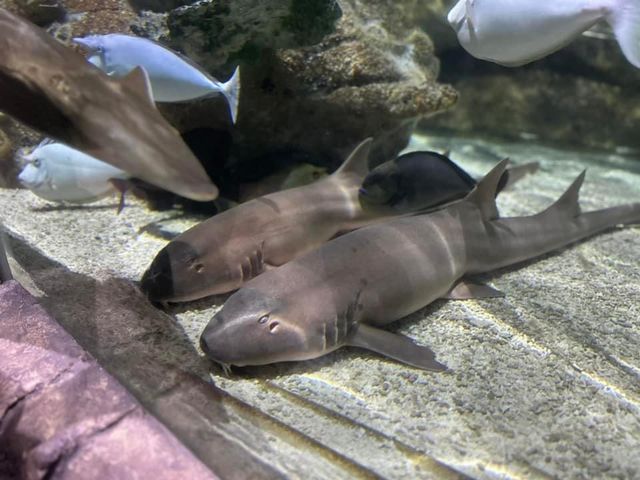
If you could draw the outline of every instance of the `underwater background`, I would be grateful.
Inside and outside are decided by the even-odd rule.
[[[18,186],[21,156],[43,138],[0,112],[0,217],[8,233],[13,273],[61,325],[216,474],[224,478],[634,478],[640,477],[640,273],[640,232],[636,227],[609,232],[537,260],[482,276],[505,294],[505,298],[455,302],[439,301],[394,324],[391,328],[432,347],[452,370],[442,375],[416,370],[360,350],[343,349],[311,361],[234,369],[230,377],[201,354],[198,337],[228,294],[158,309],[138,290],[137,283],[157,253],[172,238],[224,207],[198,203],[154,190],[141,199],[129,194],[119,215],[117,195],[86,205],[53,204]],[[0,0],[0,6],[25,16],[65,44],[85,35],[119,32],[152,38],[184,54],[219,79],[228,79],[239,64],[243,82],[236,124],[231,123],[225,101],[219,97],[178,104],[159,104],[160,111],[182,135],[227,200],[240,202],[248,187],[295,166],[305,165],[302,183],[336,169],[356,144],[373,136],[372,167],[405,151],[447,151],[454,161],[478,178],[507,156],[516,163],[540,162],[540,171],[499,196],[502,216],[532,215],[552,203],[584,168],[588,171],[580,202],[586,211],[640,200],[638,70],[626,61],[606,24],[598,24],[557,53],[522,67],[508,68],[473,58],[463,50],[445,17],[453,2],[406,0],[236,0],[164,1]]]

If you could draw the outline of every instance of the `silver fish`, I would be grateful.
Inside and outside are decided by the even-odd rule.
[[[178,132],[161,116],[150,96],[149,83],[144,69],[137,67],[125,79],[113,79],[86,61],[83,56],[58,42],[38,27],[4,9],[0,10],[0,110],[46,135],[124,170],[136,177],[180,195],[196,200],[213,200],[219,191],[211,182],[202,166],[179,136]]]
[[[486,176],[466,199],[434,213],[406,217],[363,228],[337,238],[314,251],[253,279],[231,296],[206,327],[201,338],[201,347],[211,359],[225,365],[256,365],[316,358],[346,345],[364,348],[422,369],[440,371],[446,368],[428,347],[416,344],[411,339],[380,328],[421,308],[439,298],[476,298],[497,296],[501,293],[488,286],[470,282],[466,276],[489,271],[539,256],[619,224],[640,222],[640,202],[581,214],[578,193],[584,178],[584,171],[554,204],[539,214],[526,217],[500,218],[495,202],[495,194],[507,163],[503,161]]]
[[[84,203],[90,203],[116,192],[112,179],[129,179],[129,174],[122,170],[66,145],[45,140],[30,153],[23,158],[26,163],[18,178],[21,183],[35,194],[44,199],[57,202]]]
[[[239,66],[227,82],[220,82],[207,73],[204,69],[185,57],[162,45],[146,38],[116,33],[117,34],[96,35],[74,38],[73,41],[89,50],[89,61],[108,74],[117,77],[126,77],[136,66],[142,66],[148,74],[154,100],[160,102],[181,102],[221,94],[225,97],[228,103],[232,122],[236,120],[240,90]]]
[[[564,47],[599,21],[603,20],[610,24],[624,55],[631,64],[640,69],[640,3],[635,0],[570,0],[554,1],[532,0],[458,0],[448,15],[448,21],[457,34],[460,43],[472,56],[507,66],[519,66],[544,57]]]

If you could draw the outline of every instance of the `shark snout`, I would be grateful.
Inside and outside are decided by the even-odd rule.
[[[224,328],[223,321],[219,314],[218,314],[211,319],[200,337],[200,344],[201,348],[208,358],[216,362],[227,364],[235,363],[236,359],[234,353],[242,349],[242,345],[237,343],[240,338],[229,333],[228,329]]]
[[[194,259],[198,258],[195,249],[188,243],[174,240],[160,251],[144,274],[141,280],[141,290],[153,301],[169,301],[188,300],[189,289],[193,288],[194,279],[192,274]]]

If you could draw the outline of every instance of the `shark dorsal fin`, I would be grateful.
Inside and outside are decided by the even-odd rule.
[[[582,212],[579,203],[579,192],[585,178],[586,170],[583,170],[567,189],[560,198],[554,202],[551,206],[546,209],[545,212],[555,211],[562,215],[566,215],[571,218],[578,216]]]
[[[349,156],[333,175],[337,176],[345,174],[354,174],[364,178],[369,171],[368,162],[370,152],[373,140],[373,138],[369,137],[360,143],[352,152]]]
[[[121,84],[133,91],[153,105],[156,105],[153,98],[151,86],[148,74],[144,68],[140,66],[137,66],[124,77],[120,80]]]
[[[495,200],[497,190],[504,173],[509,163],[509,159],[505,158],[500,162],[481,180],[473,191],[467,196],[466,200],[476,204],[481,211],[484,220],[492,220],[498,218],[499,214]]]

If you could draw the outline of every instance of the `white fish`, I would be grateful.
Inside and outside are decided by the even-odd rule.
[[[599,21],[604,20],[610,24],[624,55],[631,64],[640,68],[640,0],[459,0],[448,14],[448,21],[456,32],[461,45],[473,56],[507,66],[519,66],[541,58],[562,48]]]
[[[122,34],[109,34],[105,35],[91,35],[73,40],[90,51],[88,61],[110,75],[117,77],[123,77],[130,73],[136,66],[142,66],[148,74],[154,100],[160,102],[181,102],[221,94],[225,97],[228,103],[232,121],[236,120],[240,90],[239,66],[227,82],[220,82],[204,71],[204,69],[178,53],[149,39]]]
[[[28,155],[24,156],[26,163],[18,178],[23,185],[35,194],[44,199],[57,202],[88,203],[95,201],[115,192],[116,188],[109,180],[114,179],[127,179],[131,176],[124,171],[73,148],[61,143],[54,143],[50,140],[45,140]]]

